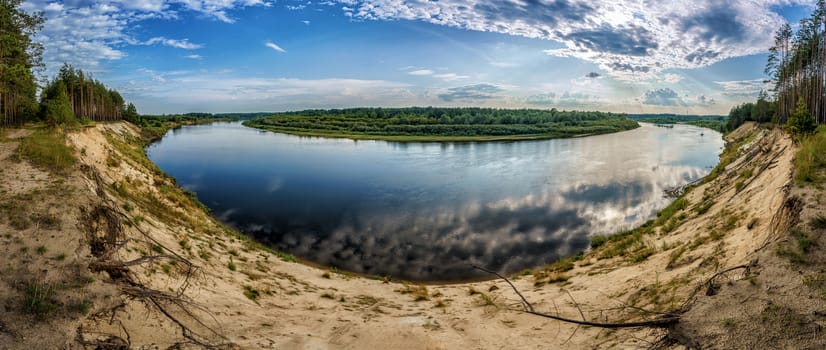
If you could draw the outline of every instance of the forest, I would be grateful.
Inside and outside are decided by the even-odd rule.
[[[279,113],[246,121],[243,125],[284,133],[311,136],[338,137],[358,139],[379,139],[401,141],[447,140],[532,139],[560,138],[609,133],[632,129],[639,125],[622,114],[596,112],[520,109],[415,107],[407,108],[361,108],[299,111]]]
[[[687,124],[710,129],[724,133],[729,131],[727,126],[729,118],[725,116],[711,115],[688,115],[666,114],[640,114],[638,115],[629,115],[629,118],[641,122],[660,124]]]
[[[42,121],[51,126],[83,123],[91,121],[108,121],[125,119],[135,121],[139,115],[133,103],[127,104],[118,91],[109,88],[86,72],[65,63],[55,77],[41,87],[34,73],[43,71],[42,54],[43,46],[31,39],[40,30],[44,22],[43,13],[27,13],[20,8],[24,0],[0,0],[0,71],[0,126],[20,125],[32,121]]]
[[[729,129],[734,129],[745,121],[772,122],[786,125],[791,132],[799,136],[813,133],[817,124],[826,124],[826,1],[818,0],[811,15],[800,20],[795,32],[787,22],[776,31],[765,69],[765,74],[770,78],[766,83],[773,85],[770,92],[761,91],[756,102],[746,103],[733,107],[729,115]]]

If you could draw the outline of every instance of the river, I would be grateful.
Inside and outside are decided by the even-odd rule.
[[[318,264],[354,272],[418,281],[456,281],[485,277],[469,265],[476,264],[507,273],[542,265],[587,249],[592,234],[606,234],[637,226],[654,217],[671,200],[663,196],[664,188],[687,183],[710,173],[724,144],[721,133],[686,125],[664,128],[645,123],[636,130],[581,138],[509,142],[432,143],[405,143],[291,136],[252,129],[235,122],[183,127],[167,133],[162,140],[147,147],[149,158],[207,205],[219,219],[266,244]]]

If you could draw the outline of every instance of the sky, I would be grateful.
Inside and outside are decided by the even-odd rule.
[[[82,69],[118,91],[144,114],[199,112],[270,112],[320,108],[433,106],[464,106],[601,111],[635,113],[726,114],[736,104],[754,100],[766,80],[763,70],[775,30],[788,21],[793,25],[811,13],[814,0],[697,0],[693,1],[623,0],[68,0],[64,1],[30,0],[21,6],[27,11],[43,11],[47,21],[37,37],[44,45],[45,78],[52,77],[64,62]]]

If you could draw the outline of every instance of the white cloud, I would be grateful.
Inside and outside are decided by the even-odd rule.
[[[714,82],[724,89],[723,94],[729,96],[756,96],[762,90],[768,90],[772,87],[769,82],[766,82],[762,79],[755,79],[751,80],[727,81],[716,81]]]
[[[141,21],[148,19],[178,19],[178,12],[193,11],[221,21],[232,23],[233,19],[228,16],[229,11],[252,6],[271,6],[271,3],[260,0],[83,0],[65,1],[43,0],[28,0],[20,6],[28,12],[43,11],[46,19],[43,29],[38,33],[37,40],[45,44],[44,61],[47,66],[47,74],[52,74],[64,61],[91,72],[103,71],[101,62],[125,58],[124,45],[147,45],[158,44],[190,50],[202,47],[185,39],[152,38],[147,41],[140,41],[131,36],[130,31]]]
[[[469,76],[454,74],[456,73],[446,73],[444,74],[437,74],[433,75],[433,77],[441,79],[445,81],[452,81],[469,78]]]
[[[203,59],[203,56],[197,54],[194,54],[185,56],[187,58],[193,59],[195,60],[199,60]]]
[[[767,52],[774,30],[785,21],[772,7],[780,4],[811,3],[811,0],[764,0],[725,2],[714,0],[702,0],[683,2],[632,2],[621,0],[592,1],[576,0],[517,1],[475,0],[408,1],[396,0],[338,0],[347,6],[342,8],[346,15],[365,20],[415,20],[470,30],[495,32],[526,37],[548,39],[563,43],[565,48],[544,51],[549,55],[580,58],[597,64],[612,75],[630,80],[655,79],[665,69],[704,67],[728,58]]]
[[[282,53],[286,53],[287,51],[282,48],[278,45],[272,42],[266,42],[265,45],[266,46],[273,49],[274,50]]]
[[[270,78],[258,78],[236,77],[233,72],[159,72],[143,69],[140,76],[123,77],[119,80],[113,80],[113,86],[128,95],[145,109],[142,105],[151,106],[146,113],[161,113],[193,111],[217,111],[278,110],[316,108],[352,107],[370,105],[384,105],[407,106],[410,102],[420,97],[420,93],[414,92],[409,84],[378,80],[346,79],[334,78],[320,79]],[[150,108],[161,108],[154,111]]]
[[[161,45],[182,49],[191,50],[198,49],[203,47],[203,45],[191,43],[186,39],[181,40],[175,39],[170,39],[163,37],[154,37],[140,44],[144,45],[148,45],[163,44]]]
[[[668,83],[677,83],[683,79],[683,76],[676,74],[672,73],[668,73],[663,76],[663,80]]]
[[[435,72],[433,70],[427,69],[418,69],[420,70],[415,70],[408,72],[408,74],[413,75],[422,76],[427,75],[431,75]]]

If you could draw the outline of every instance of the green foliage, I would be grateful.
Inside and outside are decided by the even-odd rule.
[[[787,122],[787,128],[791,134],[800,140],[813,133],[817,125],[815,119],[809,112],[804,100],[801,96],[797,102],[796,108],[791,114]]]
[[[51,89],[50,93],[43,92],[42,98],[42,107],[41,112],[46,123],[51,127],[55,127],[59,125],[69,125],[77,123],[65,86],[62,82],[58,81],[56,85]]]
[[[49,83],[44,86],[40,104],[42,116],[48,123],[67,124],[69,120],[86,124],[92,121],[107,121],[124,119],[127,110],[124,99],[118,91],[109,88],[99,81],[93,79],[91,75],[64,63],[59,72]],[[80,119],[74,119],[75,115]]]
[[[31,135],[23,139],[18,149],[18,154],[23,158],[29,161],[35,166],[49,170],[56,173],[63,173],[77,162],[76,158],[72,154],[72,150],[64,142],[63,135],[56,131],[50,130],[38,130]]]
[[[382,139],[401,141],[416,141],[433,140],[437,141],[556,138],[608,133],[636,128],[638,124],[622,115],[610,113],[546,110],[518,110],[479,108],[459,108],[414,107],[410,108],[362,108],[335,110],[310,110],[280,113],[267,117],[260,117],[244,122],[247,126],[285,133],[313,136]]]
[[[689,206],[689,201],[682,196],[674,201],[661,211],[657,214],[657,218],[654,223],[655,226],[659,226],[665,224],[670,219],[678,212],[684,209]]]
[[[822,125],[816,129],[816,134],[806,138],[802,141],[794,162],[795,170],[795,179],[798,185],[802,186],[808,183],[816,183],[822,181],[824,176],[823,172],[826,170],[826,126]]]
[[[605,235],[596,235],[591,238],[590,243],[591,248],[594,249],[599,247],[603,245],[609,241],[609,237]]]
[[[129,103],[126,108],[126,109],[124,113],[124,119],[131,122],[135,124],[140,124],[141,122],[141,116],[138,114],[137,109],[133,103]]]
[[[651,232],[651,225],[645,225],[635,230],[622,231],[607,237],[607,241],[602,244],[596,254],[598,259],[606,259],[619,256],[624,257],[629,257],[632,262],[639,262],[644,260],[656,251],[646,245],[643,239],[643,235]]]
[[[733,131],[746,121],[765,122],[771,122],[777,108],[777,104],[773,101],[769,101],[765,91],[761,91],[756,103],[743,103],[732,108],[729,114],[727,128],[729,131]]]
[[[711,129],[723,133],[730,131],[727,127],[728,121],[729,120],[726,116],[708,115],[687,115],[665,114],[643,114],[639,115],[628,115],[629,118],[637,121],[658,124],[686,124]]]
[[[0,125],[21,124],[30,120],[37,110],[36,98],[37,83],[31,68],[42,67],[42,46],[32,38],[42,26],[44,19],[42,13],[29,14],[20,7],[24,0],[5,0],[0,2],[0,107]]]

